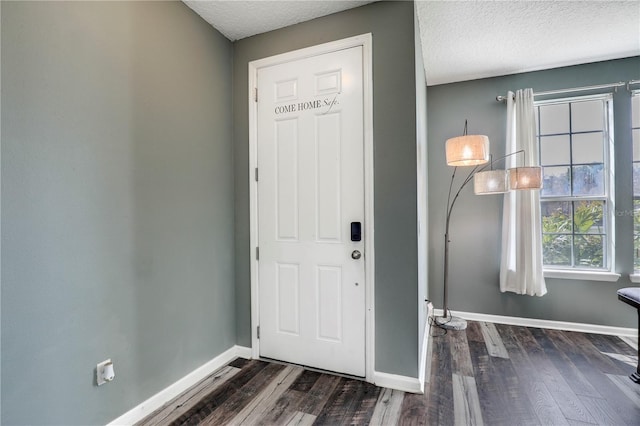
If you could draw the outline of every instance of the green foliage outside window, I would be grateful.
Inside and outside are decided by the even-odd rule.
[[[542,219],[543,236],[542,243],[544,264],[552,266],[572,266],[584,268],[604,268],[603,219],[604,203],[600,201],[580,201],[573,203],[573,215],[569,209],[564,209],[560,206],[545,214]],[[640,231],[640,214],[636,216],[636,225]],[[640,241],[636,240],[636,248],[640,250]],[[640,213],[640,205],[638,205],[638,212]]]

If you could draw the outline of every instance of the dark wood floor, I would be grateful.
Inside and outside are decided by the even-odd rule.
[[[640,385],[633,383],[627,376],[634,371],[637,359],[637,341],[610,336],[511,326],[490,323],[470,322],[466,331],[450,331],[445,335],[431,338],[431,357],[428,366],[428,385],[424,396],[377,387],[362,381],[307,370],[300,367],[255,360],[237,359],[142,421],[140,425],[221,425],[226,424],[265,425],[332,425],[361,424],[384,425],[480,425],[568,425],[589,424],[612,425],[640,425]],[[435,335],[442,330],[433,329]]]

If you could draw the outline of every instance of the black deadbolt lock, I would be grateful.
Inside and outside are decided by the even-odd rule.
[[[362,237],[361,228],[361,222],[351,222],[351,241],[361,241]]]

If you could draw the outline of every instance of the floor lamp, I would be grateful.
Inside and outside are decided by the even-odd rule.
[[[493,164],[506,158],[520,153],[524,154],[524,150],[508,154],[495,160],[492,159],[489,153],[489,138],[484,135],[467,135],[467,123],[466,120],[463,135],[446,140],[446,157],[447,165],[454,166],[448,193],[445,234],[444,265],[443,316],[435,318],[435,325],[443,329],[462,330],[466,329],[467,324],[465,320],[451,315],[448,308],[449,249],[449,232],[452,212],[456,202],[463,188],[474,179],[474,192],[478,195],[500,194],[513,190],[523,190],[540,189],[542,185],[541,167],[536,166],[530,167],[517,167],[507,170],[493,170]],[[474,166],[455,193],[452,198],[454,183],[457,167]],[[490,170],[486,170],[489,166]]]

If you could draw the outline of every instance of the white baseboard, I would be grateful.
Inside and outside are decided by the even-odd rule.
[[[235,345],[237,346],[234,347],[236,351],[236,357],[239,357],[247,359],[251,359],[253,358],[252,353],[252,348],[248,347],[240,346]]]
[[[422,350],[420,356],[419,363],[419,368],[418,381],[420,393],[424,393],[425,386],[426,380],[426,367],[428,347],[428,338],[430,330],[430,326],[431,325],[427,324],[425,330],[423,338]]]
[[[538,319],[506,316],[456,311],[450,311],[452,315],[468,320],[489,322],[512,325],[540,328],[555,329],[567,331],[574,331],[587,333],[634,337],[637,336],[637,329],[633,328],[628,328],[598,325],[594,324],[568,322]],[[443,315],[442,309],[434,309],[434,315],[439,316]]]
[[[389,388],[412,393],[423,393],[419,379],[411,377],[379,372],[374,371],[373,378],[373,382],[376,386]]]
[[[243,347],[236,345],[185,376],[116,419],[109,423],[109,425],[132,425],[140,421],[153,412],[197,383],[225,365],[237,357],[251,358],[251,348]]]
[[[427,360],[429,357],[429,340],[431,323],[430,318],[433,314],[433,306],[429,301],[427,308],[427,314],[426,323],[424,329],[424,333],[422,337],[422,350],[420,356],[419,372],[418,381],[419,379],[420,392],[424,394],[425,385],[429,371],[427,367]]]

